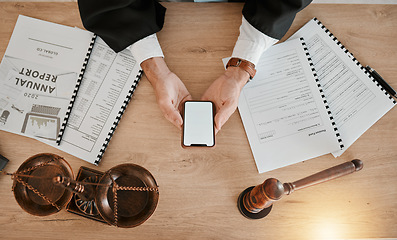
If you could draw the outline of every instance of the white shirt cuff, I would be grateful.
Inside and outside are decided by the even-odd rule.
[[[154,57],[164,57],[162,50],[157,38],[156,33],[153,34],[148,36],[136,42],[128,47],[127,49],[129,49],[136,60],[139,64],[148,59]]]
[[[240,58],[248,61],[256,65],[258,62],[262,53],[266,51],[269,47],[275,44],[279,40],[268,36],[258,30],[249,23],[243,16],[242,19],[242,23],[240,27],[240,34],[235,45],[233,52],[232,57]]]

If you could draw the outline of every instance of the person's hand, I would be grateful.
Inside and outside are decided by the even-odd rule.
[[[169,70],[163,58],[161,57],[155,57],[144,61],[141,64],[141,66],[150,83],[151,83],[154,89],[156,96],[157,102],[165,118],[180,129],[182,129],[183,120],[181,114],[182,103],[188,100],[193,99],[183,83],[179,78],[179,77]]]
[[[238,100],[242,89],[247,82],[249,78],[249,74],[241,68],[237,67],[229,67],[219,78],[214,81],[206,91],[202,97],[202,100],[211,101],[215,104],[216,112],[214,120],[215,124],[215,132],[217,133],[222,127],[234,112],[238,105]]]

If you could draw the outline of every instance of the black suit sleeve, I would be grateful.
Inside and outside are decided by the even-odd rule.
[[[162,29],[164,22],[164,18],[166,9],[160,4],[154,0],[79,0],[78,3],[80,14],[83,24],[86,29],[95,33],[101,37],[114,51],[119,52],[133,43]]]
[[[253,26],[260,31],[265,34],[276,39],[281,39],[289,29],[297,13],[308,5],[310,4],[311,0],[246,0],[243,10],[243,15],[246,20]]]
[[[100,36],[111,48],[117,52],[122,50],[137,41],[161,30],[163,26],[166,9],[159,3],[155,0],[79,0],[78,3],[80,13],[84,27]],[[243,10],[243,14],[245,18],[250,24],[263,33],[269,36],[280,40],[288,30],[298,12],[309,4],[312,0],[246,0]]]

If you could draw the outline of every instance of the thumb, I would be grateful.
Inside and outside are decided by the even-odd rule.
[[[227,121],[234,112],[236,108],[232,102],[225,102],[225,104],[219,108],[218,112],[216,114],[214,119],[216,131],[222,130],[221,129],[222,127]]]
[[[177,109],[170,107],[163,109],[163,113],[165,118],[174,125],[180,129],[182,129],[182,125],[183,121],[179,111]]]
[[[165,117],[174,125],[179,129],[181,130],[182,128],[183,121],[181,116],[179,112],[180,111],[175,110],[170,114]]]

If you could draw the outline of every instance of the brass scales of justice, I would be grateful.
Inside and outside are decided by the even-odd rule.
[[[11,176],[13,180],[13,190],[15,198],[21,208],[32,215],[45,216],[59,212],[64,206],[70,212],[95,220],[119,227],[129,228],[138,226],[146,221],[153,213],[156,208],[159,198],[159,191],[157,183],[149,171],[144,168],[134,164],[123,164],[115,166],[104,173],[85,167],[80,167],[76,180],[73,180],[73,172],[69,164],[60,156],[48,153],[34,155],[27,159],[18,169],[15,173],[3,173]],[[237,201],[237,207],[242,215],[250,219],[259,219],[268,215],[272,209],[273,203],[281,199],[283,195],[288,195],[297,190],[311,186],[344,176],[362,169],[363,165],[362,160],[355,160],[338,165],[291,183],[282,183],[274,178],[268,178],[260,185],[249,187],[240,194]]]
[[[138,226],[147,220],[153,213],[156,208],[159,197],[159,190],[156,181],[149,171],[142,167],[134,164],[123,164],[115,166],[104,173],[85,167],[80,167],[76,180],[74,180],[73,172],[67,161],[58,155],[47,153],[43,153],[32,156],[22,163],[15,173],[3,173],[12,177],[13,183],[12,189],[16,200],[22,209],[33,215],[46,216],[60,211],[66,206],[67,211],[95,220],[119,227],[128,228]]]

